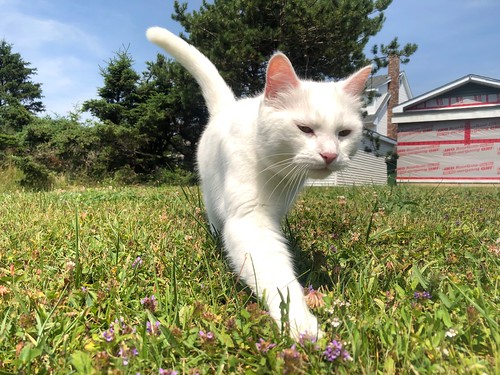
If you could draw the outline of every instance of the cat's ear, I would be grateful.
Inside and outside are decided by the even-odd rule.
[[[347,93],[353,96],[358,96],[362,94],[366,86],[366,83],[371,73],[372,67],[370,65],[361,69],[346,79],[343,83],[343,90]]]
[[[283,53],[276,53],[271,58],[268,64],[266,75],[265,96],[266,99],[275,99],[279,93],[297,87],[300,83],[300,82],[290,61]]]

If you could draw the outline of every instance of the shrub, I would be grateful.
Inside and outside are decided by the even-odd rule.
[[[174,170],[165,168],[163,169],[158,169],[154,175],[154,182],[160,185],[184,186],[189,185],[193,185],[198,182],[196,173],[191,172],[183,169],[177,168]]]
[[[50,190],[52,188],[54,181],[54,177],[47,167],[36,162],[30,157],[22,157],[14,156],[12,159],[15,166],[21,170],[23,175],[19,181],[19,184],[23,187],[31,190],[42,191]]]

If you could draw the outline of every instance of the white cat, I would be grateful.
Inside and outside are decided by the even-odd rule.
[[[281,221],[288,211],[307,178],[326,178],[331,172],[344,168],[356,151],[362,134],[362,123],[360,118],[361,96],[372,67],[365,67],[344,81],[323,83],[299,80],[288,58],[282,53],[275,53],[268,63],[264,93],[256,97],[237,100],[212,63],[195,48],[165,29],[154,27],[147,31],[147,38],[168,52],[193,75],[201,87],[210,115],[210,120],[199,142],[197,160],[203,194],[209,221],[213,230],[222,235],[225,249],[234,270],[267,305],[271,316],[281,325],[280,301],[289,299],[289,314],[290,334],[297,340],[301,334],[321,335],[317,320],[310,312],[304,300],[303,289],[297,280],[287,243],[281,231]]]

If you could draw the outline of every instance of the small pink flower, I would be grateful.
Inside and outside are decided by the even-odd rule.
[[[204,331],[200,330],[199,332],[199,336],[203,343],[211,343],[214,341],[215,337],[214,333],[210,331],[209,331],[205,333]]]
[[[308,307],[312,309],[324,307],[325,303],[323,299],[324,295],[324,294],[318,291],[313,289],[312,286],[310,286],[304,290],[307,294],[305,296],[305,300]]]

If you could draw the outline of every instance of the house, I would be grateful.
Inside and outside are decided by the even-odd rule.
[[[396,132],[390,126],[391,113],[390,108],[407,101],[413,97],[405,72],[395,72],[394,74],[399,77],[398,90],[390,90],[391,80],[391,75],[380,75],[372,77],[369,79],[366,91],[368,95],[372,98],[366,108],[367,115],[365,117],[363,122],[365,128],[396,140]],[[391,98],[394,100],[390,103]]]
[[[471,74],[393,107],[393,122],[397,124],[397,152],[399,156],[397,170],[397,182],[437,183],[500,183],[500,80]]]
[[[366,115],[363,120],[365,132],[359,149],[349,166],[344,170],[332,173],[326,180],[309,180],[307,185],[320,186],[378,184],[387,184],[387,167],[385,157],[395,151],[396,143],[396,131],[391,125],[392,107],[412,98],[413,96],[405,73],[399,70],[400,63],[398,56],[389,59],[388,75],[372,76],[367,83],[366,94]]]

